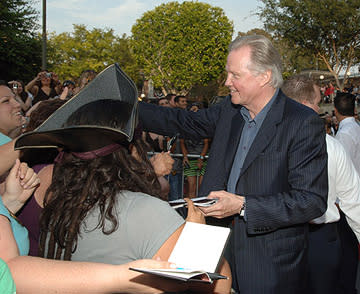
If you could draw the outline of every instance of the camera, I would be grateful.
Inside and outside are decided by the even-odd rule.
[[[63,87],[67,87],[71,86],[75,87],[75,83],[73,81],[67,80],[63,82]]]
[[[15,91],[16,90],[18,89],[18,84],[16,83],[14,83],[12,87]]]
[[[45,77],[51,78],[52,74],[50,73],[45,73]]]

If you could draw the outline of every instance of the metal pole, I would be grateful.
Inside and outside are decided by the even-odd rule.
[[[42,43],[42,70],[46,70],[47,68],[46,58],[47,54],[47,46],[46,41],[47,43],[46,28],[46,0],[43,0],[42,3]]]
[[[183,158],[183,154],[181,153],[170,153],[170,156],[174,158]],[[187,157],[189,158],[196,159],[200,158],[200,154],[196,155],[198,154],[188,154]],[[146,155],[151,156],[161,153],[162,152],[155,152],[151,151],[146,153],[148,154]],[[210,157],[207,155],[205,155],[204,158],[207,159]]]

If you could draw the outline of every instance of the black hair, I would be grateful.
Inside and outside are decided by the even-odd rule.
[[[353,94],[349,93],[339,93],[335,96],[334,101],[334,106],[341,115],[346,116],[354,116],[355,104],[355,97]]]

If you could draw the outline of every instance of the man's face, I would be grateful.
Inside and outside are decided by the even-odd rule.
[[[14,130],[16,127],[21,126],[23,117],[21,113],[21,108],[19,103],[15,100],[15,96],[11,90],[11,89],[5,86],[0,86],[0,130],[3,134],[8,135],[10,131]]]
[[[231,91],[231,100],[233,104],[240,104],[244,106],[250,110],[253,104],[256,104],[260,96],[259,94],[262,88],[259,76],[254,76],[247,67],[251,64],[251,52],[250,47],[241,47],[241,48],[231,51],[228,56],[226,65],[227,77],[225,84]]]
[[[321,112],[320,111],[320,107],[319,105],[321,101],[321,99],[320,88],[316,85],[314,85],[314,92],[316,96],[315,97],[313,102],[312,103],[308,101],[304,101],[303,104],[309,107],[315,111],[317,113]]]
[[[169,101],[166,99],[160,99],[158,103],[159,106],[170,107]]]
[[[186,109],[187,105],[187,99],[183,97],[181,98],[179,98],[179,100],[177,104],[177,107],[184,109]]]

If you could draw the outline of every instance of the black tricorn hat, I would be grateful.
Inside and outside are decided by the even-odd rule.
[[[78,152],[85,152],[97,149],[113,143],[118,143],[122,144],[130,142],[133,137],[135,127],[137,123],[137,113],[138,99],[136,87],[134,83],[121,69],[118,64],[113,64],[98,74],[96,78],[75,96],[67,102],[56,111],[34,131],[23,134],[16,140],[15,149],[36,148],[64,148],[62,149]],[[126,120],[124,128],[118,128],[111,126],[98,126],[96,122],[83,125],[66,125],[68,118],[77,110],[89,104],[102,100],[106,100],[119,101],[128,106],[120,115],[124,115]],[[109,115],[118,115],[111,109],[109,109]]]

